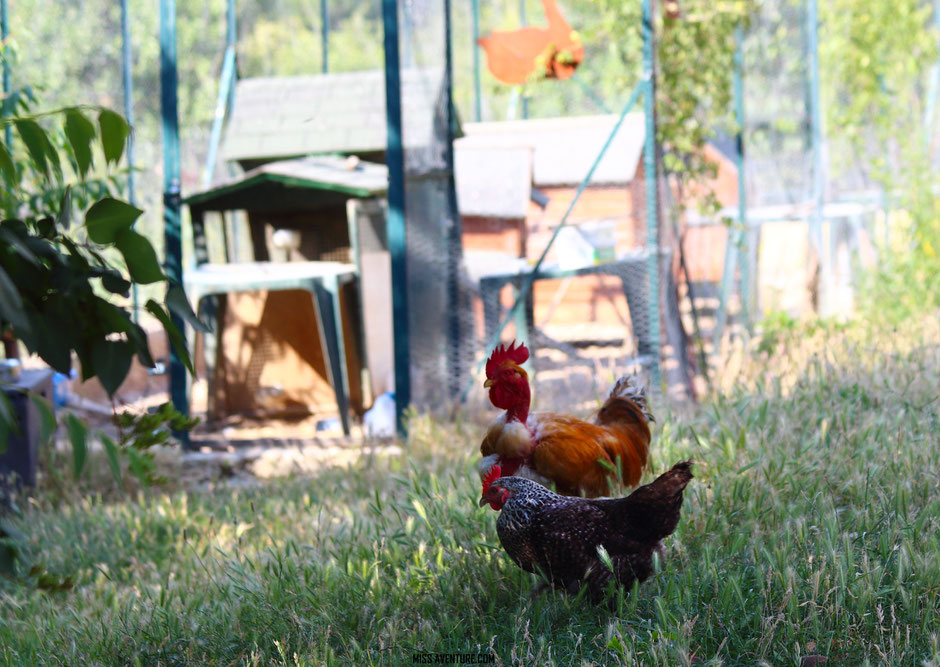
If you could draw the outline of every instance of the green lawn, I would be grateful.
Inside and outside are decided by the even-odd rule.
[[[935,325],[896,335],[799,331],[790,343],[778,342],[772,356],[738,355],[742,381],[694,411],[669,414],[661,404],[653,448],[654,471],[689,456],[697,463],[680,524],[662,571],[609,609],[551,592],[529,599],[537,580],[515,567],[497,545],[494,511],[478,508],[479,484],[472,468],[481,427],[418,421],[407,456],[326,471],[315,478],[273,482],[260,489],[150,495],[122,502],[32,503],[14,523],[31,537],[29,558],[58,576],[74,575],[76,587],[60,594],[38,590],[24,571],[18,580],[0,580],[0,661],[7,664],[270,664],[411,664],[413,651],[490,653],[498,664],[749,664],[798,665],[803,655],[824,654],[829,664],[940,664],[940,336]]]

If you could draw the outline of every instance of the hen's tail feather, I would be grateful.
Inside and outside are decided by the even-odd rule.
[[[608,400],[616,398],[624,399],[632,402],[638,407],[645,417],[648,422],[656,422],[648,407],[646,387],[640,384],[638,378],[634,375],[629,375],[620,377],[611,390]]]
[[[691,470],[692,464],[691,459],[683,462],[676,463],[673,467],[648,484],[638,488],[629,496],[636,501],[645,503],[670,504],[680,500],[685,489],[693,477]]]
[[[628,525],[630,532],[630,538],[634,540],[661,540],[673,533],[678,523],[683,499],[683,493],[693,476],[691,472],[692,461],[684,461],[677,464],[648,484],[638,488],[626,498],[613,501],[612,512],[618,525]]]
[[[661,494],[664,497],[675,496],[681,494],[694,476],[691,471],[692,461],[689,460],[677,463],[672,468],[661,475],[648,485],[656,490],[657,494]]]

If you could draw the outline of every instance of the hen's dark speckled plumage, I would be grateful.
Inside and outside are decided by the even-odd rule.
[[[573,592],[585,584],[592,599],[601,595],[612,577],[622,586],[630,588],[635,580],[643,581],[653,573],[653,552],[663,553],[662,540],[673,532],[678,524],[684,489],[692,478],[690,461],[679,463],[649,484],[637,489],[627,497],[618,499],[589,499],[561,496],[530,480],[517,477],[502,477],[492,483],[490,494],[503,494],[506,498],[497,522],[497,531],[501,544],[514,562],[528,572],[542,572],[554,585]],[[599,556],[598,547],[605,549],[613,566],[612,573]]]

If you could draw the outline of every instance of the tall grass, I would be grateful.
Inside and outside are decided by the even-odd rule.
[[[497,545],[494,511],[478,508],[479,485],[473,466],[481,429],[478,424],[416,420],[407,454],[324,471],[316,477],[272,482],[261,488],[144,495],[118,503],[87,499],[54,508],[36,500],[14,522],[30,536],[30,558],[55,574],[75,576],[76,586],[65,593],[45,593],[28,584],[28,575],[0,582],[0,660],[7,664],[410,664],[413,651],[489,653],[501,664],[799,664],[802,655],[822,654],[833,664],[940,664],[940,402],[940,335],[934,325],[879,337],[857,329],[796,332],[769,354],[738,356],[739,382],[694,410],[669,412],[662,404],[653,450],[654,472],[688,456],[697,462],[681,520],[661,572],[608,608],[551,592],[529,597],[538,580],[515,567]]]

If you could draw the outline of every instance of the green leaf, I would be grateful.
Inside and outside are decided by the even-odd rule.
[[[46,133],[44,132],[41,137],[48,163],[52,166],[57,180],[61,181],[62,177],[62,171],[60,158],[58,149],[54,146]]]
[[[121,275],[116,272],[108,272],[101,275],[102,286],[110,292],[114,294],[118,294],[127,297],[131,286],[130,282],[124,279]]]
[[[30,351],[37,354],[54,369],[64,374],[68,374],[71,369],[71,357],[70,348],[73,341],[71,336],[67,336],[68,330],[63,330],[62,323],[68,321],[60,316],[62,296],[55,299],[49,299],[45,306],[46,312],[31,317],[31,328],[28,335],[17,334],[19,338],[26,344]]]
[[[177,327],[172,321],[168,313],[156,302],[151,298],[146,305],[146,309],[154,315],[163,325],[169,339],[173,348],[191,374],[195,376],[195,370],[187,349],[186,342],[182,334]]]
[[[87,430],[85,424],[72,414],[69,414],[66,419],[66,424],[73,451],[73,470],[75,478],[79,477],[84,467],[87,455],[87,446],[86,442]]]
[[[64,229],[68,229],[71,224],[72,199],[71,194],[71,186],[67,186],[60,202],[59,210],[56,219],[56,224]]]
[[[95,374],[110,397],[114,395],[127,376],[130,368],[133,352],[130,344],[125,341],[97,340],[92,344],[92,361]]]
[[[53,219],[48,217],[40,219],[36,224],[39,236],[44,239],[51,239],[55,234],[55,229]],[[57,255],[59,253],[53,253]]]
[[[21,549],[25,546],[28,541],[25,535],[5,520],[0,519],[0,573],[7,575],[13,575],[15,571],[15,563],[19,556]]]
[[[10,153],[6,145],[0,142],[0,169],[3,172],[4,178],[8,184],[13,184],[16,179],[16,169]]]
[[[122,474],[119,462],[119,451],[117,446],[112,439],[103,433],[99,432],[99,438],[103,444],[108,461],[109,466],[116,482],[120,484],[122,480]]]
[[[20,101],[20,90],[11,90],[5,97],[0,108],[0,116],[7,117],[16,115],[16,108]]]
[[[36,409],[39,415],[40,423],[40,443],[43,447],[49,443],[56,429],[56,422],[53,408],[47,399],[40,395],[35,393],[30,393],[30,398]]]
[[[66,111],[66,118],[64,126],[65,133],[74,154],[81,178],[84,179],[92,163],[91,142],[97,133],[94,124],[84,116],[78,108],[71,108]]]
[[[121,115],[109,110],[101,110],[98,120],[101,131],[101,139],[106,160],[110,164],[119,162],[123,153],[130,128],[126,121]]]
[[[20,338],[27,336],[31,333],[31,326],[24,312],[22,299],[16,286],[4,269],[0,265],[0,320],[12,324],[16,331],[15,335]]]
[[[44,131],[35,121],[27,119],[19,119],[14,121],[14,125],[27,148],[30,157],[37,170],[48,176],[49,174],[49,166],[46,153],[46,147],[49,143]]]
[[[172,285],[168,290],[165,302],[170,311],[183,319],[191,325],[195,330],[205,333],[212,330],[196,316],[190,304],[183,288],[178,285]]]
[[[88,231],[89,238],[97,244],[112,244],[120,233],[131,228],[143,211],[125,202],[107,197],[98,201],[90,207],[86,213],[85,220]]]
[[[155,364],[149,350],[146,334],[138,324],[133,323],[125,311],[104,301],[99,301],[97,305],[98,314],[110,328],[114,332],[124,332],[133,346],[142,365],[148,368],[153,368]]]
[[[115,244],[123,256],[132,280],[139,284],[146,284],[163,281],[166,277],[160,265],[155,252],[148,239],[132,229],[127,229],[117,234]]]
[[[11,433],[19,429],[12,406],[6,394],[2,389],[3,385],[0,385],[0,455],[6,453],[9,438]]]
[[[152,457],[131,447],[124,450],[127,455],[130,470],[139,481],[141,485],[148,486],[156,481],[153,472],[155,468]]]
[[[21,257],[34,266],[38,268],[40,264],[39,260],[24,240],[20,238],[17,234],[0,225],[0,239],[12,249],[16,251]]]

